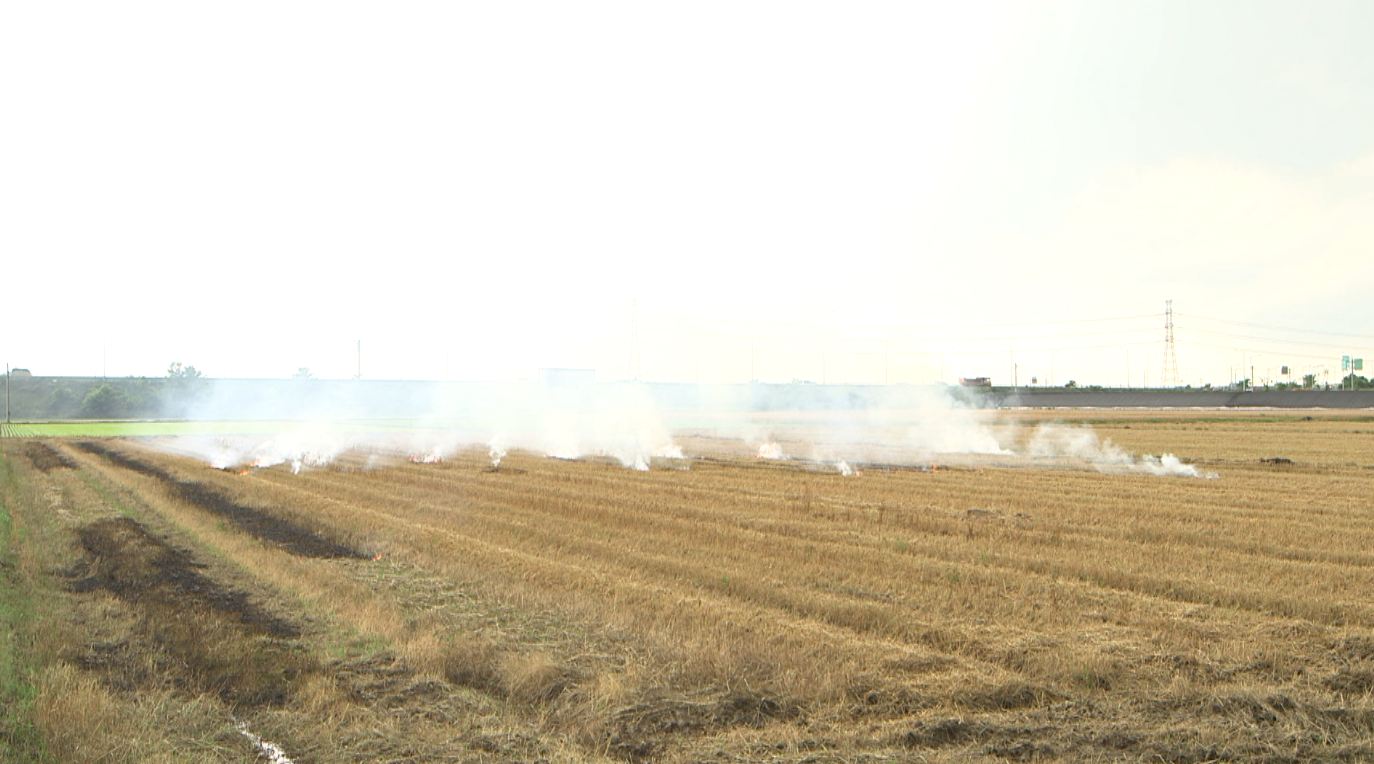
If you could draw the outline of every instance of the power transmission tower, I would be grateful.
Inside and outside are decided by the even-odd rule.
[[[1163,387],[1177,387],[1179,383],[1179,373],[1176,352],[1172,306],[1172,300],[1166,300],[1165,327],[1165,342],[1163,368],[1161,383]]]

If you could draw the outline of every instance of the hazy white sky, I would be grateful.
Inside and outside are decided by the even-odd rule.
[[[597,367],[604,377],[697,380],[925,381],[978,375],[1101,384],[1160,381],[1164,299],[1174,299],[1182,380],[1224,382],[1253,363],[1262,378],[1284,364],[1338,375],[1341,354],[1374,355],[1374,3],[1074,3],[272,3],[10,3],[0,6],[0,252],[4,307],[0,357],[47,374],[160,374],[176,359],[218,376],[353,375],[355,340],[362,339],[365,377],[505,377],[548,366]]]

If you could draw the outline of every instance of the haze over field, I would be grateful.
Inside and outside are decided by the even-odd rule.
[[[1277,375],[1281,364],[1337,381],[1341,354],[1374,356],[1374,258],[1374,54],[1366,43],[1374,13],[1369,3],[882,3],[854,5],[782,2],[671,7],[630,3],[405,4],[245,3],[219,7],[166,3],[8,4],[0,14],[0,238],[8,317],[0,357],[41,374],[159,375],[176,359],[220,377],[354,376],[358,339],[367,378],[516,379],[544,367],[596,368],[604,380],[925,382],[968,376],[1112,385],[1160,382],[1164,299],[1174,299],[1182,383]]]
[[[234,386],[209,383],[200,399],[177,412],[186,419],[221,423],[246,415],[251,419],[242,432],[178,436],[157,441],[162,449],[196,457],[216,468],[257,468],[288,464],[293,472],[329,466],[340,458],[362,459],[366,470],[405,462],[436,463],[476,448],[485,449],[494,470],[512,449],[560,459],[608,458],[627,468],[646,472],[654,466],[690,469],[695,458],[739,457],[792,462],[809,469],[855,476],[866,465],[928,468],[952,463],[1046,468],[1071,468],[1162,476],[1212,477],[1168,454],[1136,456],[1101,438],[1089,427],[1038,426],[1026,432],[1002,411],[977,409],[977,396],[938,386],[824,390],[802,397],[803,386],[680,387],[676,395],[638,383],[555,382],[422,387],[428,395],[399,405],[389,388],[349,383],[331,385],[300,381],[253,384],[255,400],[246,402]],[[290,417],[263,430],[261,420],[283,416]],[[393,418],[402,409],[409,418]]]

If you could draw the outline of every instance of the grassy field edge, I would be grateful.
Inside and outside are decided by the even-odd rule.
[[[0,761],[26,762],[47,761],[42,738],[33,720],[33,707],[36,696],[34,655],[28,644],[34,617],[34,600],[38,583],[28,578],[18,563],[17,545],[22,542],[22,524],[17,529],[11,512],[15,499],[16,480],[11,462],[0,452],[0,702],[5,710],[0,722]]]

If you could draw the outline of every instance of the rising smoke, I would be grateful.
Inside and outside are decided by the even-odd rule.
[[[1100,439],[1095,431],[1086,427],[1075,427],[1048,424],[1038,426],[1031,435],[1026,448],[1026,455],[1033,460],[1064,461],[1073,464],[1084,464],[1104,473],[1140,473],[1158,476],[1217,478],[1216,473],[1202,473],[1195,466],[1185,464],[1172,454],[1166,453],[1158,457],[1147,455],[1134,456],[1107,439]]]
[[[327,465],[347,452],[366,454],[365,467],[381,467],[400,462],[435,463],[468,448],[484,448],[494,469],[512,449],[559,459],[607,458],[635,471],[704,455],[731,454],[856,475],[864,465],[925,466],[950,458],[982,458],[1006,466],[1070,466],[1104,472],[1211,478],[1170,454],[1134,456],[1087,427],[1039,426],[1020,447],[1016,426],[957,391],[939,386],[850,387],[803,385],[688,386],[602,383],[582,378],[501,384],[228,381],[214,384],[191,413],[191,419],[237,420],[233,435],[180,437],[161,442],[165,448],[196,456],[217,467],[289,465],[293,472]]]

